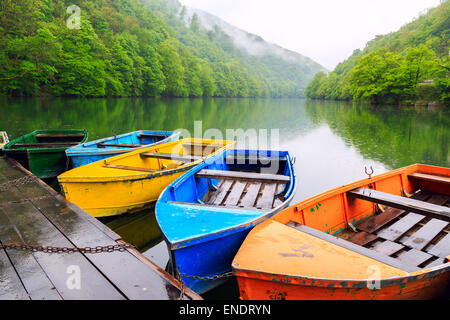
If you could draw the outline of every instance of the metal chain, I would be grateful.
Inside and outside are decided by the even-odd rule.
[[[130,244],[121,244],[101,246],[77,248],[69,247],[40,246],[36,246],[24,244],[16,243],[10,243],[6,244],[0,244],[0,249],[10,249],[15,250],[36,252],[53,253],[73,253],[77,252],[90,254],[105,253],[109,253],[117,251],[122,252],[128,249],[135,249],[136,247]]]
[[[183,273],[181,273],[177,272],[177,278],[179,281],[181,285],[180,286],[180,295],[178,299],[181,300],[183,299],[185,294],[185,290],[184,289],[186,285],[182,279],[183,277],[192,279],[197,280],[205,281],[216,280],[222,278],[232,277],[233,273],[232,272],[228,272],[221,274],[213,276],[207,277],[209,276],[202,277],[198,276],[194,276]]]
[[[231,272],[227,272],[222,274],[211,276],[203,276],[205,277],[198,276],[186,275],[188,274],[180,273],[181,278],[182,277],[189,278],[195,280],[208,281],[212,280],[216,280],[222,278],[232,277],[233,275],[233,273]]]
[[[32,176],[28,176],[28,175],[23,177],[0,184],[0,191],[6,191],[12,188],[34,182],[36,181],[34,177]]]

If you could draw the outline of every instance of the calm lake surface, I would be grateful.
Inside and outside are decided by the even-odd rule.
[[[298,188],[293,204],[323,191],[366,177],[363,168],[372,166],[376,174],[416,163],[444,166],[450,166],[450,113],[448,109],[434,110],[383,106],[379,107],[343,102],[326,102],[297,99],[43,99],[2,99],[0,103],[0,130],[6,130],[11,138],[39,129],[76,128],[88,129],[90,140],[142,129],[153,130],[166,130],[187,129],[194,137],[195,121],[201,121],[201,130],[196,130],[197,136],[221,133],[223,138],[227,138],[227,129],[242,129],[250,138],[238,140],[238,146],[259,146],[251,136],[254,132],[265,139],[259,139],[260,146],[274,147],[289,151],[296,160],[295,167],[298,180]],[[113,229],[127,241],[139,247],[146,256],[164,269],[168,261],[167,249],[160,235],[153,210],[147,210],[135,214],[102,221]],[[239,298],[234,280],[204,297],[231,299]],[[272,143],[279,140],[279,145]]]

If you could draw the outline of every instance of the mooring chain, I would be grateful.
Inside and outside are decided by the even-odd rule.
[[[205,277],[198,276],[186,275],[188,274],[180,273],[181,278],[182,277],[189,278],[195,280],[200,280],[205,281],[216,280],[222,278],[232,277],[233,275],[233,273],[231,272],[227,272],[222,274],[211,276],[203,276]]]
[[[32,176],[28,176],[29,175],[13,180],[0,184],[0,191],[6,191],[14,187],[16,187],[30,183],[34,182],[36,181],[34,177]]]
[[[10,243],[6,244],[0,244],[0,249],[10,249],[15,250],[36,252],[53,253],[75,253],[75,252],[91,254],[106,253],[110,253],[118,251],[121,252],[125,251],[128,249],[136,249],[136,247],[130,244],[119,244],[102,246],[78,248],[70,247],[41,246],[36,246],[18,243]]]

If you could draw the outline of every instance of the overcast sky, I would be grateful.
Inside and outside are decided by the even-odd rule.
[[[259,35],[266,40],[307,56],[331,70],[340,62],[347,58],[357,48],[363,48],[368,40],[372,39],[378,34],[384,34],[397,30],[403,25],[411,21],[427,8],[438,6],[440,0],[180,0],[182,4],[204,10],[217,16],[229,23],[249,32]]]

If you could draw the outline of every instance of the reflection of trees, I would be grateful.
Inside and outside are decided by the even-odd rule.
[[[376,107],[358,104],[351,105],[345,102],[323,101],[312,101],[308,100],[305,105],[307,113],[315,124],[325,121],[335,133],[342,137],[346,142],[356,147],[365,157],[377,160],[393,168],[397,168],[415,163],[422,163],[435,165],[448,166],[450,162],[449,154],[450,120],[448,111],[443,110],[431,112],[412,108]]]
[[[304,100],[294,99],[215,99],[211,98],[199,99],[127,99],[66,99],[56,98],[54,99],[10,99],[0,103],[0,109],[8,110],[7,117],[0,117],[0,129],[7,130],[12,138],[39,128],[86,128],[89,132],[89,140],[110,136],[114,133],[123,133],[141,129],[168,130],[174,130],[180,128],[188,129],[193,133],[194,121],[203,120],[203,129],[216,128],[221,130],[225,136],[226,129],[246,128],[265,129],[291,127],[301,127],[308,119],[304,111]]]

